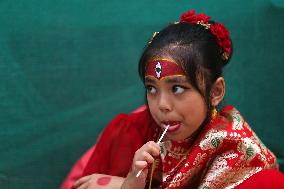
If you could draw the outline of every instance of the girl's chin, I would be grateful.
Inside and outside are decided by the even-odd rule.
[[[177,141],[182,141],[186,139],[187,138],[178,135],[174,135],[169,133],[167,134],[166,135],[166,139],[164,140],[169,140],[176,141],[179,142]]]

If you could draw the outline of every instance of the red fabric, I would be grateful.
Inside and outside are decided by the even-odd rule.
[[[277,165],[275,156],[261,143],[247,123],[236,109],[232,106],[225,106],[220,112],[217,117],[211,120],[200,132],[194,140],[193,144],[189,149],[188,153],[182,153],[187,150],[180,145],[178,147],[174,147],[175,150],[169,148],[161,151],[166,151],[168,152],[162,160],[162,165],[167,165],[167,159],[175,159],[170,161],[173,169],[168,172],[162,171],[167,177],[159,188],[176,189],[187,187],[185,186],[192,187],[217,189],[222,188],[232,188],[240,184],[242,181],[263,169],[273,168],[276,169]],[[175,146],[172,141],[165,141],[164,143],[168,146]],[[174,162],[183,162],[180,164],[174,164]]]
[[[71,189],[75,181],[82,177],[84,169],[86,168],[87,164],[89,161],[94,152],[93,151],[95,150],[96,144],[95,144],[81,156],[79,160],[75,163],[66,177],[62,183],[60,187],[60,189]],[[133,114],[136,113],[142,112],[146,110],[146,106],[144,105],[142,106],[141,106],[132,112]],[[100,140],[99,136],[98,139],[99,140]]]
[[[94,173],[98,173],[111,175],[125,177],[128,173],[131,166],[134,153],[139,148],[148,141],[154,137],[155,133],[155,128],[152,119],[147,110],[141,112],[129,114],[130,115],[122,114],[118,115],[105,129],[97,143],[96,148],[83,173],[83,176],[88,175]]]
[[[284,189],[284,174],[278,171],[271,169],[267,169],[269,170],[264,170],[257,173],[246,180],[243,183],[236,187],[236,189],[251,189],[255,188],[268,189]]]
[[[274,155],[262,144],[260,144],[258,139],[237,110],[231,106],[227,106],[222,109],[219,115],[206,126],[202,130],[196,138],[188,155],[184,156],[186,160],[171,173],[165,173],[171,175],[167,179],[160,187],[169,189],[172,188],[184,188],[185,185],[214,188],[221,188],[237,186],[245,180],[263,169],[273,168],[277,168]],[[160,129],[154,122],[147,109],[127,115],[123,114],[118,115],[105,129],[97,143],[96,148],[86,166],[82,176],[98,173],[111,175],[125,177],[129,171],[135,151],[148,141],[157,139]],[[173,145],[172,141],[164,141],[166,150],[167,143]],[[183,148],[178,147],[178,152]]]

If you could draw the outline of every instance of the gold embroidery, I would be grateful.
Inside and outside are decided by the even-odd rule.
[[[227,131],[223,130],[218,131],[220,130],[210,129],[212,130],[209,130],[204,139],[204,140],[201,141],[199,145],[202,150],[204,150],[213,149],[217,147],[221,144],[223,140],[227,135]]]
[[[169,143],[165,142],[166,149],[172,158],[180,159],[179,164],[171,163],[174,168],[164,174],[171,179],[164,188],[168,189],[181,188],[193,184],[199,188],[205,188],[216,189],[223,188],[227,189],[234,188],[254,174],[262,170],[271,168],[275,169],[278,167],[275,156],[261,142],[241,116],[239,112],[234,109],[230,109],[230,110],[222,113],[219,124],[209,125],[204,132],[200,134],[190,149],[179,145],[175,146],[170,141]],[[169,177],[172,171],[176,171],[172,177]],[[226,149],[222,149],[225,145]],[[177,165],[183,165],[180,167]],[[182,159],[184,156],[185,160]]]

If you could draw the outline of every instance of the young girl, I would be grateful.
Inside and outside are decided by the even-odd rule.
[[[250,177],[265,169],[278,169],[275,156],[261,142],[238,111],[232,106],[225,106],[218,112],[217,108],[225,96],[225,81],[222,75],[222,69],[229,61],[232,55],[232,43],[228,31],[224,25],[213,21],[204,14],[197,14],[192,10],[181,15],[180,21],[169,25],[161,31],[156,33],[146,47],[140,59],[139,66],[139,74],[145,85],[146,91],[146,105],[139,110],[128,115],[122,114],[117,116],[107,127],[102,134],[84,170],[82,178],[75,182],[74,187],[79,189],[88,188],[120,188],[125,189],[162,188],[172,189],[177,188],[234,188]],[[162,137],[161,143],[155,143]],[[161,136],[163,132],[166,132],[165,136]]]

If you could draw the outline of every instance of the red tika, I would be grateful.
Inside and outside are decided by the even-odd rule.
[[[164,141],[161,145],[161,156],[156,160],[154,169],[153,182],[158,183],[157,188],[175,189],[192,187],[193,188],[208,188],[212,189],[227,188],[233,188],[239,185],[253,175],[265,169],[278,169],[276,158],[272,152],[270,152],[258,138],[240,114],[233,106],[225,106],[215,119],[210,121],[198,134],[195,138],[191,138],[184,141]],[[84,171],[84,175],[96,173],[125,177],[131,167],[134,154],[141,146],[147,142],[152,140],[156,141],[161,130],[159,126],[154,122],[148,110],[144,109],[145,110],[127,115],[125,114],[118,115],[105,129],[97,143],[94,151]]]

